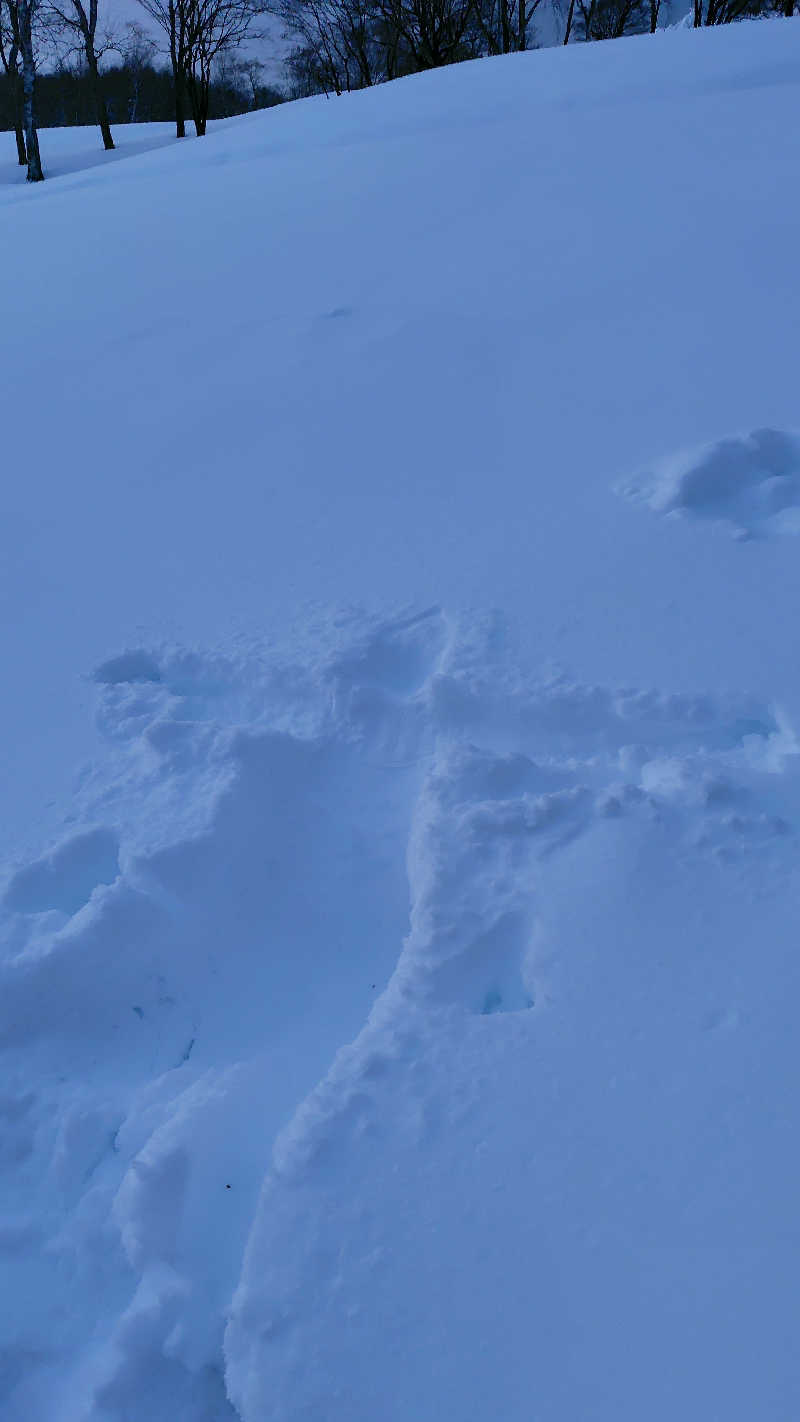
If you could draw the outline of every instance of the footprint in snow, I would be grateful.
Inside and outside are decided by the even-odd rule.
[[[738,539],[800,533],[800,434],[763,428],[744,435],[725,438],[699,448],[669,456],[617,488],[618,492],[659,514],[677,517],[689,517],[723,524]]]

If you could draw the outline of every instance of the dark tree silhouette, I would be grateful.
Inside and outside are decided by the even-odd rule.
[[[160,29],[166,38],[174,84],[176,129],[178,137],[185,137],[185,110],[188,97],[197,136],[205,135],[209,111],[209,98],[214,67],[225,56],[238,49],[247,38],[255,38],[254,23],[264,9],[262,0],[138,0],[143,8]]]
[[[88,8],[82,0],[67,0],[63,5],[57,0],[48,0],[48,11],[55,28],[74,38],[74,45],[84,56],[93,94],[97,120],[105,149],[109,151],[114,149],[114,145],[100,70],[100,60],[107,49],[115,47],[110,39],[104,44],[98,39],[98,0],[88,0]]]
[[[23,118],[23,99],[18,20],[16,0],[0,0],[0,60],[7,83],[11,90],[13,107],[13,120],[19,166],[27,166],[27,158]]]

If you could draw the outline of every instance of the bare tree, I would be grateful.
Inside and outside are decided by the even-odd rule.
[[[166,37],[174,82],[177,137],[185,137],[185,104],[188,96],[197,136],[205,135],[208,118],[209,94],[213,69],[223,56],[235,50],[249,38],[256,38],[253,29],[255,18],[265,10],[262,0],[138,0]]]
[[[233,66],[232,73],[234,80],[238,77],[247,84],[252,100],[251,106],[254,111],[259,107],[260,99],[265,90],[263,79],[264,73],[264,64],[256,59],[250,58]]]
[[[652,0],[578,0],[583,36],[584,40],[597,40],[619,38],[628,33],[639,32],[649,27],[651,21],[646,8]]]
[[[188,35],[188,62],[186,70],[186,81],[197,137],[205,135],[208,121],[210,85],[214,69],[225,57],[235,51],[249,38],[255,38],[254,21],[264,10],[259,0],[191,0],[190,20]]]
[[[18,20],[16,0],[0,0],[0,60],[12,90],[13,98],[15,134],[19,166],[27,166],[27,155],[23,119],[23,99]]]
[[[144,10],[162,31],[166,37],[174,85],[175,115],[177,138],[185,137],[185,117],[186,75],[189,63],[189,50],[188,43],[190,10],[195,0],[138,0]]]
[[[376,8],[388,32],[394,36],[397,45],[405,60],[404,69],[418,71],[437,67],[475,56],[480,52],[475,0],[376,0]]]
[[[283,0],[278,11],[289,33],[300,40],[300,46],[293,57],[292,68],[300,88],[338,93],[366,87],[393,75],[386,67],[387,46],[378,35],[380,20],[373,0]]]
[[[485,42],[487,52],[491,55],[527,50],[530,24],[542,0],[484,0],[475,7],[476,22]]]
[[[704,6],[704,0],[694,0],[694,27],[710,26],[731,23],[747,16],[761,13],[764,7],[762,0],[708,0]]]
[[[98,0],[88,0],[88,4],[84,4],[84,0],[47,0],[48,12],[56,28],[72,37],[72,48],[82,55],[85,60],[92,87],[97,118],[105,149],[110,152],[114,147],[100,71],[100,61],[104,53],[113,48],[117,48],[111,36],[107,35],[101,40],[98,34]]]
[[[117,48],[124,65],[131,77],[131,95],[127,105],[128,122],[137,123],[143,77],[153,64],[157,47],[154,39],[137,22],[128,22],[125,33]]]

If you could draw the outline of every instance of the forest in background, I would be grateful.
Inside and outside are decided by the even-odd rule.
[[[112,124],[172,120],[181,139],[190,120],[197,136],[204,136],[208,121],[274,105],[284,99],[345,92],[461,61],[537,48],[542,44],[587,42],[655,31],[667,21],[667,0],[140,0],[144,24],[129,23],[120,36],[102,10],[109,0],[0,0],[0,124],[15,135],[17,157],[32,182],[44,178],[37,129],[97,123],[104,149],[114,149]],[[770,15],[792,17],[797,0],[697,0],[682,22],[699,28]],[[264,65],[253,55],[278,36],[278,25],[286,46],[284,86],[264,83]]]

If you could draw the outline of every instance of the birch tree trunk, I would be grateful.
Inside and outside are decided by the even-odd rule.
[[[18,0],[18,15],[20,48],[22,59],[23,127],[27,157],[27,181],[36,182],[44,179],[39,149],[35,107],[35,85],[36,71],[32,32],[32,13],[34,0]]]

